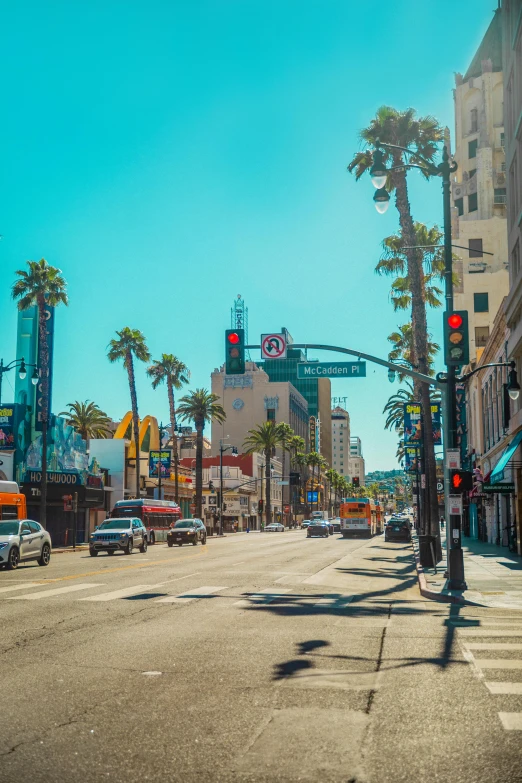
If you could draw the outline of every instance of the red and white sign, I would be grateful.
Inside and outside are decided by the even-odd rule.
[[[462,516],[463,510],[463,502],[462,495],[449,495],[449,515]]]
[[[284,334],[266,334],[261,336],[261,357],[264,359],[281,359],[286,358],[286,354],[287,348],[286,339]]]

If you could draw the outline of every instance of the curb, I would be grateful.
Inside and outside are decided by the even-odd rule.
[[[462,596],[457,596],[445,594],[432,590],[428,588],[423,566],[421,565],[419,556],[412,539],[412,548],[415,560],[416,567],[420,592],[423,597],[440,602],[464,605],[470,603]]]

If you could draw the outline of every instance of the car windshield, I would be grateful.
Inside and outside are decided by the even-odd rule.
[[[130,527],[131,523],[130,520],[124,519],[113,519],[104,521],[99,527],[99,530],[124,529]]]
[[[6,536],[13,535],[17,535],[19,530],[19,523],[16,521],[6,521],[4,522],[0,522],[0,535],[4,535]]]
[[[194,523],[195,524],[193,520],[185,519],[183,519],[176,522],[175,526],[176,530],[178,528],[189,528],[194,527]]]

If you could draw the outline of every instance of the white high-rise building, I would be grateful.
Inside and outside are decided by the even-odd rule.
[[[341,475],[347,478],[350,476],[349,468],[350,452],[350,418],[348,412],[339,406],[331,410],[332,434],[332,467]]]

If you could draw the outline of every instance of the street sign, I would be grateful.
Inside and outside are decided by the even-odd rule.
[[[317,503],[318,501],[318,492],[316,491],[308,491],[307,494],[308,502],[310,503],[314,502]]]
[[[510,494],[515,492],[515,483],[501,483],[493,485],[484,484],[482,488],[484,493],[489,493]]]
[[[266,334],[261,336],[261,355],[262,359],[282,359],[286,358],[286,352],[287,346],[285,334]]]
[[[316,378],[325,377],[333,378],[342,377],[366,377],[366,362],[359,361],[355,362],[322,362],[298,363],[297,368],[297,375],[298,379]]]
[[[446,467],[450,470],[460,470],[461,466],[461,458],[459,449],[449,449],[446,451],[447,463]]]
[[[463,506],[463,500],[462,495],[449,495],[449,515],[455,515],[462,516]]]
[[[443,482],[439,481],[437,481],[437,492],[443,492],[444,488]]]
[[[277,482],[277,485],[282,486],[288,486],[290,482],[287,480],[282,480]]]

